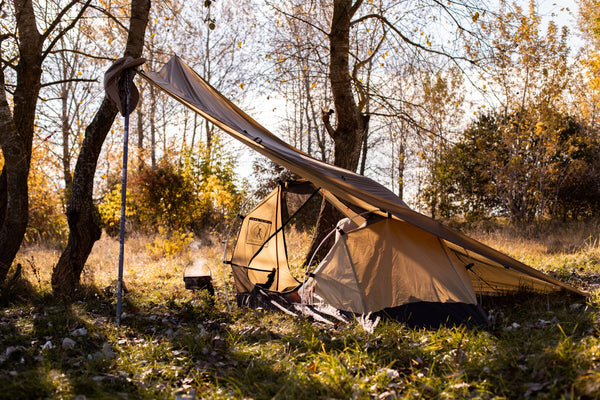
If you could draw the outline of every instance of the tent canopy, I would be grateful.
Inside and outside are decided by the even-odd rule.
[[[179,58],[175,55],[157,72],[139,72],[145,79],[218,126],[226,132],[249,147],[314,184],[326,199],[330,194],[342,201],[385,218],[390,217],[396,221],[380,228],[389,229],[394,233],[398,226],[419,230],[420,234],[433,244],[437,240],[449,253],[453,263],[461,263],[478,276],[479,284],[484,286],[487,294],[506,294],[526,287],[538,292],[548,292],[564,290],[581,295],[586,295],[578,290],[434,220],[409,208],[399,197],[385,187],[369,178],[318,160],[286,143],[260,125],[205,81]]]

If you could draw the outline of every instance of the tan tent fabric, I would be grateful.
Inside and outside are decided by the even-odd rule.
[[[288,265],[283,230],[273,236],[276,231],[281,228],[282,222],[280,210],[281,186],[271,193],[256,207],[244,219],[231,261],[236,273],[236,283],[238,292],[244,292],[251,291],[254,284],[265,284],[269,279],[269,274],[275,273],[272,284],[263,288],[278,291],[297,287],[299,283],[291,274]],[[240,268],[247,269],[247,279],[245,271],[241,271]]]
[[[315,292],[325,299],[327,303],[340,310],[351,311],[364,314],[368,313],[368,309],[365,303],[363,292],[359,284],[352,261],[351,261],[348,247],[345,239],[342,236],[334,245],[330,251],[320,264],[322,267],[315,270],[313,283],[315,288]]]
[[[470,252],[451,243],[446,243],[450,251],[451,256],[458,262],[463,265],[472,264],[469,274],[476,292],[486,295],[499,295],[512,293],[522,291],[532,291],[540,293],[548,293],[556,290],[556,286],[546,281],[531,275],[522,273],[514,269],[505,268],[501,265],[478,254]]]
[[[441,238],[466,252],[475,253],[486,259],[494,274],[505,274],[505,268],[513,269],[512,275],[520,280],[528,277],[545,283],[544,288],[550,287],[555,290],[563,289],[583,295],[584,293],[564,283],[559,281],[436,221],[411,209],[391,191],[369,178],[317,160],[287,144],[260,125],[207,83],[177,57],[173,56],[169,62],[163,66],[159,72],[141,73],[147,80],[206,118],[246,145],[307,180],[347,202],[383,216],[390,215]]]
[[[476,304],[477,300],[469,277],[462,263],[458,263],[449,256],[444,244],[435,236],[405,222],[392,219],[385,219],[365,227],[357,229],[343,235],[314,273],[315,291],[335,307],[348,311],[359,313],[376,312],[386,308],[417,302],[459,303]],[[341,295],[334,296],[330,293],[337,293],[336,286],[339,280],[345,281],[349,288],[358,286],[358,294],[345,292]]]

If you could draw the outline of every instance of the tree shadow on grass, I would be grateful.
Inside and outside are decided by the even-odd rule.
[[[115,325],[116,300],[113,292],[90,286],[81,287],[70,303],[63,303],[48,295],[41,295],[24,282],[21,294],[8,301],[8,292],[2,292],[2,313],[0,317],[0,388],[0,398],[67,398],[82,394],[88,398],[169,398],[195,390],[198,397],[235,398],[347,398],[356,393],[354,386],[361,377],[392,366],[398,373],[400,386],[410,383],[424,367],[454,369],[487,384],[499,395],[514,399],[528,393],[532,397],[545,392],[560,397],[571,388],[583,396],[597,384],[598,374],[594,375],[594,354],[586,346],[598,344],[595,320],[599,314],[590,306],[567,296],[525,295],[507,298],[484,299],[484,306],[493,312],[486,356],[470,361],[469,356],[482,351],[465,349],[452,353],[452,340],[462,344],[462,337],[476,337],[478,331],[440,331],[438,342],[454,364],[439,364],[443,358],[427,349],[428,343],[410,337],[431,335],[426,331],[411,330],[400,324],[388,323],[376,337],[366,334],[351,338],[345,328],[329,331],[307,321],[244,309],[227,313],[221,298],[216,306],[208,298],[196,297],[174,291],[151,297],[136,288],[125,294],[121,327]],[[345,364],[346,355],[354,352],[358,360],[365,358],[364,366]],[[62,348],[65,337],[74,341],[73,347]]]
[[[69,302],[60,301],[49,294],[40,293],[26,280],[20,279],[2,288],[0,295],[1,312],[0,323],[0,399],[67,398],[82,394],[88,398],[147,398],[148,394],[146,388],[139,388],[122,374],[118,374],[118,360],[114,348],[112,329],[108,315],[114,308],[110,300],[105,298],[97,288],[81,286]]]
[[[500,298],[487,298],[487,305],[492,317],[491,331],[494,339],[495,349],[491,355],[487,367],[486,378],[508,398],[568,398],[574,394],[579,398],[589,398],[588,371],[595,369],[596,347],[600,344],[596,322],[598,315],[596,307],[584,298],[565,293],[544,295],[528,293],[522,293],[515,296],[507,296]],[[598,379],[590,375],[591,381],[598,383]]]

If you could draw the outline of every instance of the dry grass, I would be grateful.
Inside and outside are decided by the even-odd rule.
[[[46,246],[28,246],[19,256],[26,277],[41,295],[30,300],[22,296],[4,307],[0,317],[0,399],[59,398],[102,399],[157,399],[190,398],[193,390],[199,398],[229,399],[318,398],[394,399],[399,398],[472,398],[495,399],[522,398],[597,398],[600,376],[600,297],[595,285],[589,285],[600,269],[598,235],[594,224],[569,224],[522,230],[506,226],[478,227],[466,233],[535,267],[559,275],[579,287],[594,290],[586,305],[568,298],[556,299],[550,308],[546,296],[518,301],[495,310],[490,329],[442,328],[435,330],[410,329],[399,323],[381,323],[373,333],[364,332],[357,323],[328,327],[271,311],[227,310],[221,274],[222,243],[209,237],[198,239],[176,257],[157,259],[146,248],[155,238],[140,236],[130,237],[125,246],[125,281],[129,291],[125,296],[123,325],[114,326],[115,298],[110,289],[117,276],[119,243],[106,235],[97,243],[84,271],[83,282],[100,290],[67,306],[48,296],[50,273],[61,252]],[[198,259],[210,266],[217,295],[215,303],[184,290],[183,269]],[[297,232],[290,241],[291,264],[298,268],[304,256],[301,250],[309,238]],[[234,298],[228,270],[226,278],[230,302]],[[73,340],[72,347],[64,347],[65,337]],[[86,334],[75,334],[85,328]]]
[[[598,228],[600,221],[574,221],[567,223],[544,223],[532,227],[520,228],[507,225],[479,226],[469,229],[466,233],[486,244],[505,253],[518,260],[539,270],[549,273],[585,290],[593,290],[600,286],[600,232]]]
[[[223,283],[221,266],[222,252],[222,245],[218,239],[208,236],[195,240],[177,256],[156,259],[147,248],[154,241],[154,237],[135,234],[126,239],[124,250],[124,280],[127,287],[132,288],[156,287],[157,284],[164,289],[179,290],[183,284],[183,272],[185,267],[195,262],[204,262],[210,269],[217,286],[222,287]],[[82,273],[82,283],[103,288],[114,283],[118,276],[119,254],[119,239],[103,234],[101,239],[95,244]],[[60,250],[42,245],[31,245],[24,248],[16,258],[24,267],[24,273],[30,282],[39,283],[42,290],[50,290],[49,285],[52,269],[60,257]]]

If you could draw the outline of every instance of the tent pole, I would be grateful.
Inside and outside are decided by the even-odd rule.
[[[127,174],[128,147],[129,125],[129,119],[130,97],[132,81],[131,74],[131,68],[124,71],[126,82],[125,84],[126,88],[126,97],[124,119],[123,163],[122,172],[121,204],[120,227],[120,237],[119,258],[118,273],[117,296],[117,304],[116,323],[119,327],[121,322],[122,304],[123,278],[124,250],[125,234],[126,204]]]

